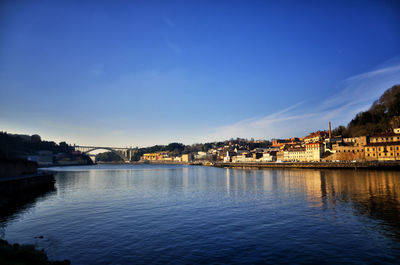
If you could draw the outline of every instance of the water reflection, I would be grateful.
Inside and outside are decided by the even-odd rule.
[[[45,227],[45,240],[38,242],[54,258],[67,258],[78,264],[116,263],[129,264],[132,257],[145,263],[155,262],[151,257],[156,257],[160,264],[168,262],[193,263],[201,258],[209,263],[271,262],[304,263],[343,262],[366,263],[398,260],[400,243],[400,173],[392,171],[316,170],[248,170],[182,166],[140,166],[125,165],[117,167],[97,166],[59,171],[56,176],[57,191],[51,197],[44,197],[37,211],[29,212],[15,222],[7,222],[6,235],[7,239],[28,243],[33,237],[33,232]]]
[[[337,204],[349,204],[356,214],[361,214],[382,221],[382,230],[394,232],[400,240],[400,173],[395,171],[364,171],[342,170],[289,170],[273,171],[263,171],[263,179],[264,177],[263,189],[266,190],[272,189],[280,192],[305,194],[310,207],[316,207],[334,212]],[[252,172],[245,171],[238,174],[247,175],[251,181]],[[237,181],[234,177],[227,184]]]
[[[173,167],[169,168],[154,168],[138,170],[106,170],[100,171],[94,170],[70,172],[59,172],[56,185],[63,188],[58,189],[58,195],[62,196],[75,190],[79,190],[83,187],[88,191],[108,190],[113,193],[126,191],[134,189],[144,191],[149,190],[171,195],[181,191],[188,196],[204,190],[219,192],[223,190],[226,197],[240,197],[247,193],[257,196],[275,196],[275,199],[290,196],[304,197],[310,207],[314,207],[334,212],[337,204],[349,204],[359,214],[378,219],[384,222],[383,227],[388,224],[400,238],[400,173],[395,171],[313,170],[300,169],[280,170],[247,170],[194,167]]]
[[[4,232],[6,225],[6,223],[12,220],[17,219],[19,214],[23,212],[27,211],[35,206],[38,201],[44,200],[50,195],[55,194],[56,189],[53,182],[49,182],[42,185],[33,189],[27,191],[23,190],[18,193],[18,189],[14,187],[12,192],[1,192],[0,197],[0,238],[4,238]],[[8,185],[18,185],[18,183],[15,184],[1,183],[0,184],[4,187]]]

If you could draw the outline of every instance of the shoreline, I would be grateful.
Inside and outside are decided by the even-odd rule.
[[[91,165],[143,165],[147,164],[158,165],[183,165],[204,166],[208,166],[222,168],[254,169],[283,169],[287,168],[306,169],[351,169],[355,170],[360,169],[383,170],[400,170],[400,161],[396,161],[352,162],[280,162],[242,162],[238,163],[226,162],[185,162],[163,161],[138,161],[134,162],[102,162]],[[75,164],[73,165],[57,165],[45,167],[40,168],[44,169],[52,167],[79,166],[88,164]]]
[[[238,163],[225,162],[215,163],[211,166],[222,168],[230,168],[253,169],[262,169],[285,168],[308,169],[351,169],[355,170],[360,169],[386,170],[400,170],[400,161],[383,161],[381,162],[285,162],[279,163],[275,162],[257,163],[256,162]]]

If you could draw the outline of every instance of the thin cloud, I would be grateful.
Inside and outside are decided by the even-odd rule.
[[[177,44],[170,41],[171,40],[166,40],[166,44],[174,53],[178,54],[182,54],[183,52],[183,51]]]
[[[165,24],[171,28],[175,27],[175,23],[168,17],[167,16],[163,16],[162,19]]]
[[[365,110],[387,89],[396,84],[400,83],[400,57],[398,59],[371,71],[353,76],[346,79],[339,85],[339,92],[334,94],[329,98],[314,106],[307,109],[301,107],[306,104],[304,101],[266,116],[242,120],[230,125],[220,127],[210,132],[207,136],[202,139],[205,141],[212,141],[239,137],[244,138],[255,137],[253,138],[268,139],[282,137],[304,136],[308,133],[315,130],[327,128],[328,121],[332,121],[335,126],[342,125],[346,125],[356,113]]]
[[[103,75],[104,73],[104,65],[102,64],[96,64],[92,67],[94,68],[90,71],[92,75],[97,76]]]

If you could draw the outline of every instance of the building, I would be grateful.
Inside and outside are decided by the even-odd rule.
[[[272,147],[279,147],[283,146],[286,142],[286,140],[282,139],[273,139],[272,142]]]
[[[332,150],[336,153],[335,156],[334,160],[349,161],[358,160],[356,161],[361,161],[365,160],[365,151],[364,147],[368,144],[368,137],[366,136],[362,136],[358,137],[348,138],[343,138],[342,141],[334,144],[332,144]]]
[[[302,147],[296,147],[294,148],[289,148],[283,151],[283,161],[304,162],[307,161],[306,150],[306,148]]]
[[[167,157],[169,156],[165,153],[159,152],[155,153],[147,153],[143,154],[142,159],[143,160],[164,160],[166,156]]]
[[[173,161],[178,162],[182,162],[182,157],[181,156],[177,156],[173,158]]]
[[[191,159],[191,154],[182,154],[181,159],[182,162],[189,162],[193,159]]]
[[[310,143],[306,144],[306,161],[314,162],[318,162],[321,161],[321,157],[322,158],[325,151],[324,144],[321,142],[313,142],[315,143]]]
[[[38,161],[37,161],[39,166],[43,166],[52,165],[54,161],[53,152],[51,151],[46,150],[42,150],[37,152],[38,156]]]
[[[371,161],[371,160],[386,161],[393,161],[400,160],[400,128],[394,128],[392,132],[387,133],[383,133],[370,137],[370,143],[365,146],[365,159]]]
[[[253,152],[252,155],[253,160],[256,161],[263,157],[263,153],[261,152]]]
[[[205,159],[206,159],[207,155],[207,154],[206,152],[198,151],[197,154],[194,155],[194,157],[196,160]]]
[[[277,151],[266,151],[268,152],[263,152],[262,155],[263,156],[258,159],[259,162],[273,162],[277,160]]]
[[[276,160],[277,162],[281,162],[284,161],[284,152],[283,150],[279,150],[281,151],[277,152],[276,156]]]
[[[315,143],[324,141],[325,139],[329,137],[329,132],[323,131],[318,131],[316,132],[310,133],[309,135],[303,138],[304,143]]]
[[[241,162],[255,162],[255,160],[253,158],[252,154],[248,153],[245,153],[241,154],[237,154],[236,156],[232,156],[232,162],[236,163]]]
[[[230,151],[226,151],[226,155],[223,160],[225,162],[232,162],[232,157],[235,156],[236,156],[236,152]]]
[[[297,147],[289,148],[285,150],[283,150],[283,159],[282,161],[305,162],[319,162],[323,156],[325,150],[324,148],[324,144],[321,142],[317,142],[315,143],[309,143],[304,146],[306,147]]]
[[[301,142],[301,140],[299,138],[295,137],[291,138],[283,139],[273,139],[272,142],[272,147],[279,147],[277,148],[284,146],[295,146],[300,144]]]

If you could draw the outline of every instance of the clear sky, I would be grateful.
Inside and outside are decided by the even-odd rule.
[[[326,129],[330,120],[334,126],[348,123],[357,112],[367,109],[385,89],[400,83],[400,1],[139,1],[4,1],[0,1],[0,130],[14,133],[39,134],[45,139],[85,145],[120,146],[145,146],[176,141],[187,144],[240,137],[262,139],[303,136],[314,130]]]

